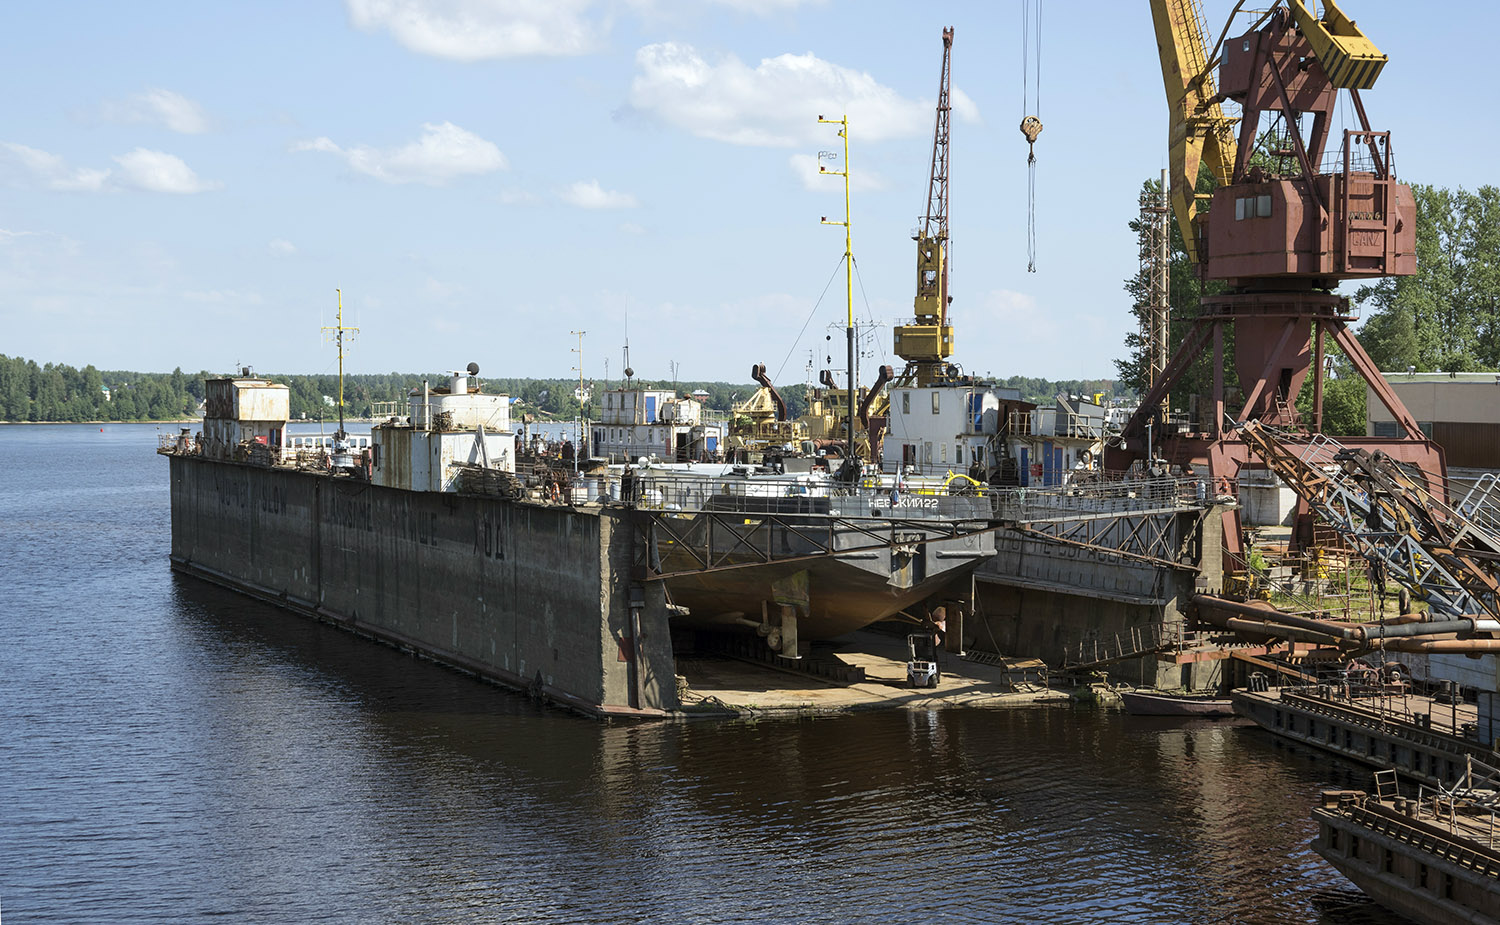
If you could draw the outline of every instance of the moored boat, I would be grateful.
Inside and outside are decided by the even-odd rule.
[[[1233,704],[1229,699],[1199,694],[1170,694],[1157,691],[1123,690],[1119,692],[1125,710],[1133,715],[1158,716],[1223,717],[1234,715]]]

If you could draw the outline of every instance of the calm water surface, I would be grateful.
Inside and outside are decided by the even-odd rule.
[[[1274,743],[1257,729],[1231,723],[1144,721],[1110,711],[1054,706],[765,721],[607,726],[546,709],[505,691],[170,572],[167,463],[155,455],[155,426],[0,427],[0,910],[8,923],[39,922],[1237,922],[1394,922],[1311,854],[1308,810],[1321,786],[1364,785],[1363,771]]]

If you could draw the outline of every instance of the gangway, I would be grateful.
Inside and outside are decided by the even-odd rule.
[[[1299,445],[1262,423],[1251,421],[1238,428],[1241,439],[1302,499],[1364,557],[1440,615],[1451,618],[1500,617],[1500,532],[1496,531],[1495,480],[1482,480],[1455,509],[1385,454],[1346,448],[1326,435],[1316,435]]]

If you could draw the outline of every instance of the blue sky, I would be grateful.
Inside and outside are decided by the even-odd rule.
[[[953,25],[952,289],[958,360],[970,371],[1063,378],[1109,376],[1132,318],[1121,285],[1139,259],[1128,228],[1141,182],[1165,166],[1166,108],[1146,3],[1043,4],[1038,160],[1038,272],[1026,273],[1026,145],[1017,128],[1023,112],[1021,2],[925,4],[839,0],[302,0],[298,2],[4,4],[0,27],[0,353],[99,368],[324,371],[336,364],[320,333],[342,288],[347,322],[362,327],[346,368],[355,372],[456,369],[473,360],[489,375],[571,376],[577,331],[583,329],[585,374],[618,378],[627,320],[633,367],[644,377],[745,381],[757,361],[786,383],[802,380],[811,349],[821,369],[831,324],[843,335],[842,273],[813,311],[843,252],[842,230],[818,224],[842,211],[841,185],[808,169],[839,140],[816,116],[850,115],[858,315],[879,322],[869,364],[889,362],[890,325],[911,314],[914,228],[924,205],[943,25]],[[1492,182],[1498,120],[1488,111],[1498,14],[1490,4],[1445,3],[1441,17],[1392,0],[1348,0],[1343,6],[1392,60],[1365,102],[1376,127],[1391,129],[1398,171],[1406,180],[1470,188]],[[1232,4],[1208,0],[1205,12],[1215,34]]]

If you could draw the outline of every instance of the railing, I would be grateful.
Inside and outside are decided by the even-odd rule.
[[[1122,481],[1104,481],[1055,487],[993,489],[997,519],[1020,523],[1181,509],[1211,500],[1207,482],[1193,477],[1162,477]]]
[[[1064,669],[1076,671],[1136,658],[1141,658],[1171,648],[1181,648],[1185,641],[1184,624],[1180,621],[1158,622],[1129,627],[1121,633],[1081,640],[1074,647],[1064,648]]]

